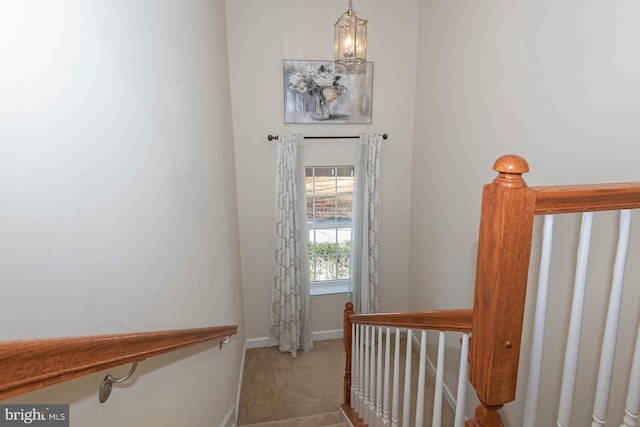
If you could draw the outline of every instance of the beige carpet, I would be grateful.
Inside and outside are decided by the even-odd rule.
[[[281,353],[275,348],[250,349],[246,352],[238,419],[239,426],[286,419],[290,426],[297,426],[298,421],[290,419],[334,412],[338,409],[343,400],[344,353],[342,340],[314,341],[314,349],[307,353],[299,352],[297,359],[292,359],[288,353]],[[426,382],[424,420],[425,427],[431,425],[434,380],[427,374]],[[411,426],[414,422],[418,371],[418,351],[414,348],[412,355],[412,385]],[[442,426],[453,426],[454,414],[448,404],[444,402]],[[401,390],[404,376],[404,361],[401,359]],[[393,340],[392,338],[391,365],[393,367]],[[401,353],[404,357],[405,348],[403,339]],[[402,411],[402,401],[399,409]],[[267,424],[262,427],[271,427]]]
[[[342,402],[342,384],[344,373],[344,354],[342,340],[314,341],[314,348],[308,352],[298,352],[297,360],[292,358],[289,353],[281,353],[277,347],[250,349],[246,352],[238,419],[240,425],[300,417],[336,411]]]
[[[341,414],[337,411],[327,413],[314,415],[305,417],[299,417],[282,420],[262,422],[263,423],[249,424],[242,426],[244,427],[347,427],[347,424],[343,420]]]

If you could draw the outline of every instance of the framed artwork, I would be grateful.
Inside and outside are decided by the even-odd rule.
[[[283,60],[284,91],[284,122],[289,124],[294,123],[334,123],[372,123],[373,63],[369,62],[348,69],[342,68],[336,68],[336,64],[331,61]]]

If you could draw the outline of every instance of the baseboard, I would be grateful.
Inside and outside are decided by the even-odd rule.
[[[240,369],[238,382],[237,391],[236,403],[235,408],[239,408],[242,385],[243,373],[244,369],[247,346],[246,339],[245,341],[242,353],[241,361],[241,365]],[[237,424],[237,412],[235,412],[234,421],[234,425]]]
[[[447,403],[455,413],[456,404],[457,400],[446,383],[447,382],[443,382],[443,395]],[[436,374],[436,369],[435,365],[427,353],[426,361],[427,363],[427,370],[430,376],[435,380]],[[419,353],[420,349],[420,342],[417,336],[417,333],[412,333],[412,339],[413,343],[412,344],[413,348]]]
[[[246,339],[245,344],[246,349],[261,348],[270,346],[269,345],[269,338],[267,337],[260,337],[256,338],[250,338]]]
[[[345,410],[343,406],[345,404],[341,405],[339,409],[342,420],[350,427],[355,427],[350,419],[345,412]]]
[[[315,341],[319,341],[333,339],[339,339],[343,338],[343,329],[335,329],[333,330],[316,331],[312,332],[312,339]],[[261,348],[269,346],[269,337],[260,337],[256,338],[250,338],[246,339],[245,344],[246,349]]]
[[[232,406],[221,423],[219,427],[235,427],[236,425],[236,407]]]
[[[312,332],[312,340],[316,341],[335,339],[342,339],[344,335],[343,329],[333,329],[335,330],[330,330],[318,331]]]

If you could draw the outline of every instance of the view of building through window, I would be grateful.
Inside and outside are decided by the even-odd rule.
[[[352,236],[352,205],[354,185],[354,166],[322,166],[322,167],[306,167],[306,187],[307,221],[309,236],[308,252],[309,258],[309,279],[312,284],[346,283],[350,277],[350,248]]]

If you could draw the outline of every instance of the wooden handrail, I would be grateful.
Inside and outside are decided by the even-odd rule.
[[[0,400],[113,367],[132,362],[219,338],[228,337],[237,333],[237,325],[148,332],[29,340],[0,342]]]
[[[438,310],[418,312],[400,313],[355,314],[348,317],[352,323],[402,328],[434,330],[441,331],[470,333],[472,328],[472,309],[453,309],[451,310]]]
[[[640,182],[630,183],[604,184],[551,186],[531,187],[536,196],[535,214],[551,214],[585,212],[608,210],[633,209],[640,208]]]

